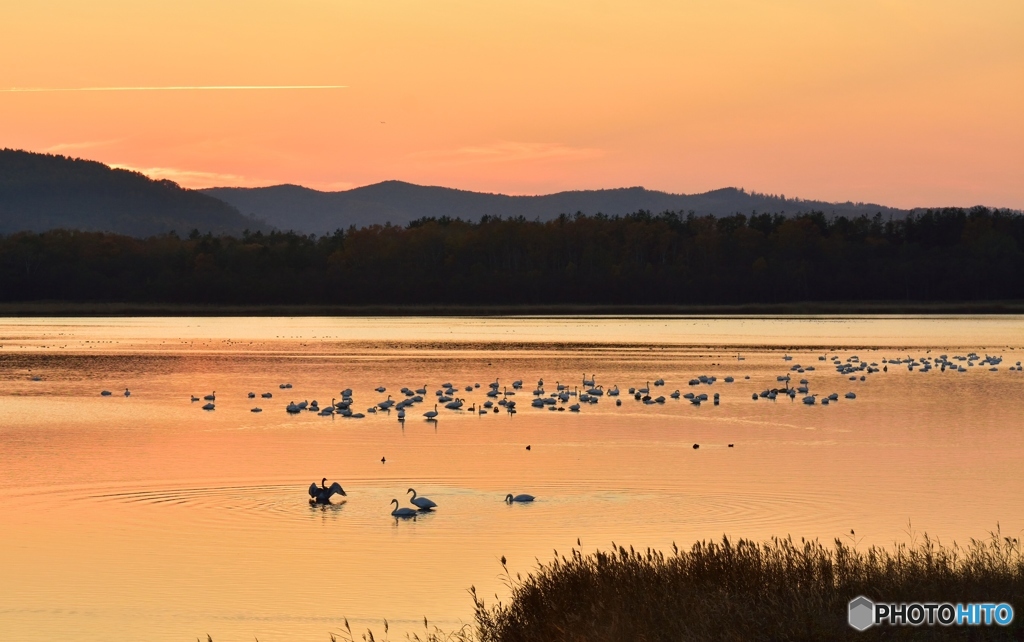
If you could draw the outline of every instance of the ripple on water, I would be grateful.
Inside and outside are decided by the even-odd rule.
[[[502,529],[512,523],[525,528],[548,528],[571,531],[613,523],[632,533],[664,533],[667,523],[682,531],[712,529],[723,532],[786,530],[799,532],[803,524],[835,523],[837,528],[845,528],[844,514],[834,496],[824,492],[745,491],[735,490],[709,491],[702,489],[682,490],[670,487],[623,488],[615,491],[587,489],[561,482],[550,482],[531,487],[539,499],[531,505],[505,507],[498,493],[436,485],[428,494],[441,505],[435,512],[423,513],[408,522],[435,530],[435,534],[464,529]],[[348,497],[335,498],[331,505],[310,505],[303,486],[295,484],[247,485],[141,489],[85,495],[87,501],[160,510],[185,510],[181,517],[190,524],[245,528],[257,520],[262,528],[285,528],[313,517],[341,519],[358,529],[386,528],[390,520],[390,499],[397,496],[404,506],[406,498],[393,485],[350,488]],[[141,510],[136,520],[148,523],[152,514]]]

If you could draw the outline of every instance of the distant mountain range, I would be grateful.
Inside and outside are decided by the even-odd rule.
[[[874,204],[825,202],[791,199],[727,188],[696,195],[674,194],[636,187],[615,189],[570,191],[538,196],[513,196],[416,185],[398,181],[388,181],[345,191],[323,192],[295,185],[254,188],[219,187],[200,190],[185,189],[168,180],[155,181],[137,172],[111,168],[99,162],[3,148],[0,152],[0,233],[62,228],[86,231],[108,231],[142,238],[171,231],[185,235],[196,229],[203,233],[239,235],[245,230],[291,230],[303,233],[327,234],[339,229],[389,223],[403,226],[417,218],[444,217],[475,221],[486,215],[508,218],[521,216],[529,220],[550,220],[564,213],[623,215],[643,210],[659,213],[666,211],[704,215],[771,213],[791,215],[818,210],[830,216],[876,215],[904,217],[909,211]]]
[[[242,214],[230,204],[198,191],[185,189],[170,181],[156,181],[136,172],[111,168],[99,162],[7,149],[0,151],[0,233],[23,231],[42,231],[59,228],[87,231],[106,231],[139,237],[145,237],[173,231],[185,236],[194,229],[206,233],[239,235],[243,230],[268,229],[267,225]]]
[[[802,212],[821,211],[829,215],[853,217],[864,214],[903,217],[908,211],[874,204],[809,201],[747,192],[737,188],[726,188],[695,195],[674,194],[637,187],[615,189],[571,191],[539,196],[513,196],[416,185],[399,181],[387,181],[346,191],[323,192],[295,185],[283,185],[259,188],[218,187],[201,190],[234,206],[240,211],[280,229],[322,234],[339,229],[386,223],[401,225],[423,217],[449,217],[475,221],[486,215],[508,218],[522,216],[529,220],[550,220],[564,213],[623,215],[643,209],[656,213],[671,211],[701,215],[721,215],[761,213],[797,214]]]

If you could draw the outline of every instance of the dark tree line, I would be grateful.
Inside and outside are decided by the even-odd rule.
[[[18,233],[0,237],[0,301],[137,302],[248,304],[411,304],[434,303],[489,304],[715,304],[811,301],[964,301],[1024,299],[1024,215],[1011,211],[976,208],[925,211],[902,220],[883,220],[883,216],[830,219],[820,213],[788,217],[765,214],[706,217],[642,211],[623,217],[566,215],[549,222],[484,217],[478,224],[444,218],[421,219],[403,227],[386,225],[347,230],[320,237],[288,233],[246,233],[239,237],[170,234],[141,239],[118,235],[60,230],[41,233]]]

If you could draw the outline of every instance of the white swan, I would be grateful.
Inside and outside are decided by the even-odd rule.
[[[209,402],[202,406],[203,411],[204,410],[213,410],[216,408],[215,407],[214,403],[210,402]]]
[[[423,416],[429,420],[435,420],[438,415],[437,404],[434,405],[434,410],[425,412]]]
[[[111,392],[107,390],[103,390],[102,392],[101,390],[101,396],[111,396],[112,393]]]
[[[391,503],[395,505],[395,509],[391,511],[391,515],[397,518],[408,518],[415,517],[418,513],[418,511],[407,507],[399,507],[399,503],[397,499],[393,499]]]
[[[399,409],[397,413],[397,417],[399,421],[404,421],[406,413],[405,412],[404,407],[403,409]]]
[[[128,398],[131,394],[129,390],[129,389],[126,388],[124,392],[124,396]]]
[[[339,494],[343,496],[348,496],[342,488],[339,483],[335,482],[329,487],[326,486],[326,478],[323,479],[319,487],[314,481],[309,488],[310,502],[323,504],[330,502],[330,498],[335,494]]]
[[[526,503],[534,501],[535,497],[531,495],[527,494],[521,494],[513,496],[511,493],[506,496],[504,501],[509,504],[516,503]]]
[[[436,503],[428,498],[420,496],[418,497],[416,492],[413,488],[409,488],[407,493],[412,493],[411,503],[416,506],[421,510],[426,511],[437,507]]]
[[[212,393],[204,396],[203,399],[206,401],[215,401],[215,391]]]

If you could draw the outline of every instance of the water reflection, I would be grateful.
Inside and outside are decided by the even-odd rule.
[[[73,628],[77,639],[181,640],[207,630],[214,638],[319,640],[343,622],[392,620],[393,633],[416,629],[419,616],[452,628],[473,614],[465,589],[504,594],[498,556],[507,555],[511,572],[523,572],[580,539],[589,545],[684,546],[699,538],[785,536],[835,538],[855,530],[864,545],[903,538],[907,522],[947,541],[983,535],[999,521],[1005,534],[1023,529],[1024,376],[1011,368],[1020,358],[1024,328],[1021,318],[898,319],[204,319],[12,320],[0,328],[0,552],[0,628],[13,639],[52,639]],[[289,402],[341,399],[347,388],[362,419],[284,409]],[[406,507],[410,486],[438,502],[438,509],[401,521],[391,516],[393,497]],[[309,483],[326,475],[349,494],[324,505],[309,505]],[[423,397],[399,423],[396,410],[377,405],[404,386]],[[777,397],[803,381],[818,398],[837,392],[835,403],[808,405]],[[424,419],[443,383],[450,383],[465,409],[438,408],[437,422]],[[533,409],[534,389],[561,394],[560,385],[576,394]],[[216,410],[204,412],[190,400],[216,390]],[[534,503],[502,505],[508,492],[537,495]],[[319,611],[324,590],[339,595],[331,616]],[[55,479],[62,481],[60,511],[47,501]],[[606,393],[584,403],[584,378]],[[676,391],[709,395],[698,407]],[[980,365],[986,353],[1005,357],[998,366]],[[866,362],[865,371],[838,372],[832,357],[853,369]],[[626,391],[647,387],[650,405]],[[498,401],[517,400],[514,415]],[[580,403],[580,412],[549,410]],[[53,613],[54,595],[68,608]],[[497,380],[501,396],[487,396]]]

